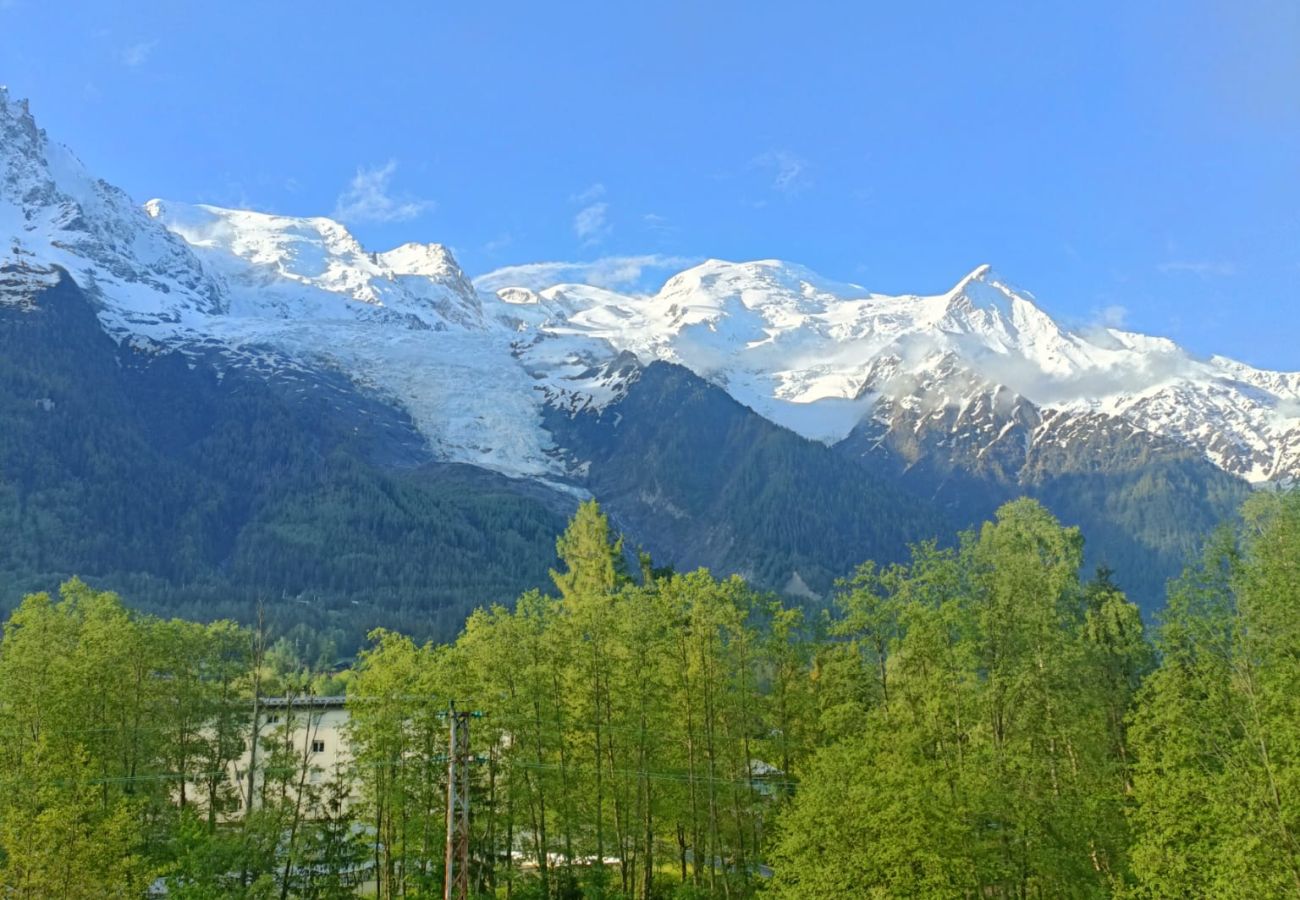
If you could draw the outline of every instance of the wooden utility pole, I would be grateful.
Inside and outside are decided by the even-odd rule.
[[[472,714],[468,711],[456,711],[455,702],[451,700],[447,716],[449,728],[446,841],[444,900],[469,900],[469,814],[470,810],[469,773],[471,763],[469,722]]]
[[[261,725],[260,721],[261,677],[265,653],[265,612],[263,603],[259,598],[257,606],[257,628],[254,636],[253,651],[253,700],[250,759],[247,777],[247,800],[245,812],[245,827],[247,827],[249,816],[255,807],[255,797],[258,747]]]

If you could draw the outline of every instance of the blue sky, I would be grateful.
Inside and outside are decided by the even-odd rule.
[[[93,170],[143,201],[154,196],[295,214],[338,214],[374,250],[410,240],[448,242],[471,275],[514,264],[550,261],[591,264],[591,278],[653,282],[683,260],[781,257],[882,292],[940,292],[982,261],[1033,293],[1050,313],[1076,325],[1108,321],[1270,367],[1300,369],[1300,7],[1292,0],[1094,3],[445,3],[225,2],[218,4],[0,0],[0,79]]]

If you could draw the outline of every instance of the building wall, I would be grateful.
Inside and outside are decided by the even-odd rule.
[[[295,706],[268,705],[261,708],[258,715],[256,771],[253,776],[252,808],[261,807],[268,774],[272,775],[270,789],[279,789],[274,776],[282,774],[292,779],[288,796],[296,800],[296,788],[301,778],[307,816],[316,815],[320,810],[311,806],[316,800],[325,800],[327,783],[346,771],[352,760],[347,735],[348,713],[341,703],[327,705]],[[238,808],[221,815],[222,820],[241,818],[249,807],[249,771],[253,764],[253,742],[245,739],[245,746],[241,755],[227,766],[227,779],[239,799]],[[204,805],[206,797],[195,783],[186,792],[201,809]],[[290,748],[292,754],[276,759],[277,748]],[[282,773],[267,773],[268,767],[278,763],[283,765]],[[344,805],[349,805],[356,798],[349,798]]]
[[[349,717],[346,709],[339,707],[317,708],[287,708],[269,707],[260,714],[257,745],[257,771],[254,776],[253,808],[259,806],[264,781],[277,745],[292,747],[292,775],[295,785],[300,777],[299,767],[306,767],[305,787],[319,789],[351,762],[346,730]],[[247,749],[231,766],[231,777],[239,779],[242,797],[247,795],[248,774],[252,759],[252,745],[251,740]]]

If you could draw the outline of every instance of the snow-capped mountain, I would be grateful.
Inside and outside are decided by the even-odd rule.
[[[25,104],[0,93],[0,295],[16,301],[63,269],[96,300],[101,323],[116,339],[203,352],[261,366],[327,367],[406,410],[441,458],[554,483],[572,483],[581,469],[545,426],[547,410],[599,410],[621,397],[641,365],[658,359],[685,366],[769,420],[830,446],[857,435],[923,452],[906,432],[949,435],[924,448],[961,444],[963,458],[978,459],[1011,436],[1022,445],[1068,440],[1088,423],[1108,422],[1195,449],[1225,471],[1257,484],[1300,476],[1300,373],[1264,372],[1224,358],[1198,359],[1169,341],[1111,329],[1071,330],[1055,322],[1029,295],[982,265],[943,294],[888,296],[822,278],[799,266],[775,260],[740,263],[711,260],[673,276],[655,294],[625,294],[584,285],[479,290],[442,245],[407,244],[384,252],[367,251],[341,223],[154,200],[137,207],[120,191],[86,173],[74,156],[38,130]]]
[[[570,310],[564,320],[546,324],[547,333],[585,335],[637,354],[679,363],[716,382],[760,414],[803,435],[829,443],[841,441],[866,419],[919,429],[926,421],[946,422],[951,430],[968,432],[996,426],[990,444],[1013,425],[1018,404],[1058,413],[1033,432],[1033,440],[1052,440],[1073,416],[1104,415],[1196,448],[1219,467],[1252,482],[1284,480],[1300,475],[1300,374],[1263,372],[1224,358],[1198,359],[1167,340],[1111,329],[1072,331],[1057,324],[1028,293],[1017,289],[982,265],[941,295],[886,296],[827,281],[801,267],[774,260],[738,264],[712,260],[673,277],[653,296],[622,296],[583,286],[560,286],[541,291],[537,300]]]
[[[0,263],[10,268],[8,296],[17,296],[21,283],[50,284],[50,265],[66,269],[82,288],[103,301],[106,309],[128,311],[133,320],[123,326],[173,318],[183,314],[218,315],[224,311],[224,296],[204,274],[184,239],[152,225],[147,213],[120,190],[90,175],[68,149],[51,141],[36,124],[25,101],[13,101],[0,86]]]

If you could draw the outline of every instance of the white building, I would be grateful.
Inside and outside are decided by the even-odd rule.
[[[237,808],[223,812],[222,819],[236,819],[262,804],[269,791],[283,791],[290,799],[303,799],[308,805],[307,816],[314,815],[328,798],[326,788],[332,780],[349,778],[348,768],[352,762],[347,731],[349,716],[343,696],[287,696],[261,698],[257,703],[256,725],[245,740],[242,753],[226,766],[228,783],[238,801]],[[204,796],[195,784],[187,793],[196,799]]]

